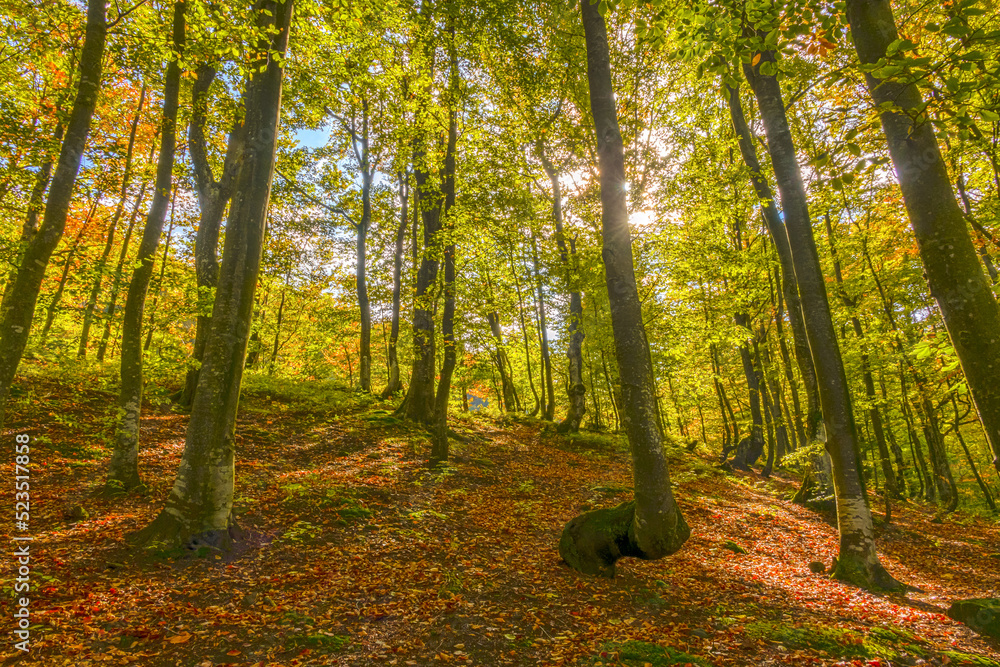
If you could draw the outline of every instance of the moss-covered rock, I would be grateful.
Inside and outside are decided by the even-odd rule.
[[[949,617],[966,625],[981,634],[1000,639],[1000,599],[994,598],[978,598],[957,601],[953,602],[947,613]]]

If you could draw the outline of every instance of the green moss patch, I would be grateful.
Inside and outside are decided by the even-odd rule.
[[[770,641],[792,650],[808,650],[820,652],[839,658],[898,659],[901,655],[920,656],[927,654],[928,650],[923,640],[899,628],[882,626],[860,630],[814,625],[793,626],[786,623],[761,621],[748,624],[745,629],[747,635],[754,639]]]
[[[591,659],[590,665],[604,664],[627,665],[631,667],[642,667],[647,664],[655,667],[690,664],[706,667],[711,667],[711,663],[702,658],[665,646],[639,641],[628,641],[623,643],[605,643],[600,646],[600,654]]]

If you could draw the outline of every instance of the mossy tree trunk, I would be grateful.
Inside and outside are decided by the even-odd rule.
[[[443,360],[435,400],[434,428],[432,441],[431,464],[437,464],[448,460],[449,454],[448,427],[447,420],[452,378],[457,359],[454,325],[456,305],[455,285],[456,277],[455,256],[456,250],[454,209],[456,198],[455,174],[458,131],[458,90],[460,85],[458,59],[455,44],[454,16],[449,14],[449,45],[450,69],[448,94],[449,116],[447,147],[443,171],[442,190],[444,197],[443,215],[444,219],[442,233],[449,242],[444,251],[444,307],[442,317],[442,332]]]
[[[661,558],[677,551],[689,537],[690,531],[673,497],[663,445],[663,434],[659,428],[654,380],[634,271],[625,187],[624,153],[614,98],[606,26],[596,3],[580,0],[586,43],[591,108],[597,140],[602,210],[603,256],[621,384],[622,414],[631,449],[636,499],[613,509],[599,509],[574,518],[565,526],[559,544],[560,554],[571,567],[586,574],[613,576],[617,559],[628,556],[651,560]]]
[[[282,55],[286,52],[294,0],[270,1],[258,8],[258,23],[273,34],[259,46],[263,57],[253,64],[253,72],[243,97],[246,142],[243,160],[236,175],[210,329],[182,457],[172,489],[160,514],[150,525],[129,538],[134,543],[185,544],[190,547],[224,548],[230,543],[235,472],[235,424],[264,239],[266,214],[273,174],[280,111],[283,67],[269,53]]]
[[[80,60],[80,81],[52,179],[41,225],[25,249],[17,273],[0,317],[0,427],[4,423],[9,392],[29,337],[40,287],[50,258],[64,232],[72,196],[98,97],[107,28],[105,0],[88,0],[85,34]]]
[[[968,383],[994,457],[994,466],[1000,472],[1000,384],[997,380],[1000,362],[1000,308],[981,265],[953,191],[932,125],[927,119],[914,123],[913,112],[923,108],[921,95],[916,85],[880,79],[873,74],[874,65],[885,57],[889,46],[899,38],[889,0],[847,0],[846,10],[856,51],[866,71],[866,79],[873,101],[882,108],[881,121],[924,267],[931,293],[937,302]]]
[[[442,165],[436,180],[430,174],[431,164],[430,137],[426,131],[420,129],[415,138],[416,146],[413,159],[416,200],[423,227],[423,246],[415,281],[413,325],[413,347],[414,355],[409,385],[401,409],[409,420],[429,426],[433,424],[435,412],[436,349],[434,316],[436,310],[438,273],[440,268],[442,207],[444,197],[439,184],[447,178]],[[419,66],[432,74],[435,55],[435,2],[425,2],[421,4],[418,22],[422,47],[413,51],[423,59]],[[416,116],[418,126],[430,121],[433,94],[432,83],[414,92],[419,101]],[[444,163],[448,163],[448,156],[444,155]]]
[[[192,405],[210,323],[210,310],[219,275],[218,246],[222,221],[232,193],[233,181],[243,147],[242,136],[243,125],[238,125],[230,132],[227,150],[221,176],[216,180],[209,160],[205,130],[208,114],[208,98],[210,89],[216,77],[216,69],[207,63],[198,68],[192,91],[192,115],[189,126],[188,143],[200,211],[199,225],[195,238],[194,256],[199,308],[196,323],[196,331],[191,360],[193,365],[186,374],[185,386],[178,404],[187,409]]]
[[[172,27],[172,60],[168,63],[164,83],[164,98],[160,134],[161,140],[154,191],[126,298],[122,328],[121,349],[120,384],[115,442],[110,461],[107,482],[110,487],[131,490],[141,485],[138,465],[139,435],[143,390],[143,368],[142,327],[144,306],[154,267],[155,255],[162,233],[172,189],[172,174],[176,149],[176,129],[181,75],[180,60],[183,54],[186,3],[182,0],[174,3]]]
[[[805,330],[817,378],[827,440],[826,446],[832,460],[840,543],[838,563],[833,576],[864,587],[896,589],[901,586],[883,567],[876,552],[871,514],[861,476],[858,439],[847,379],[832,318],[818,252],[813,234],[805,191],[779,83],[775,76],[762,74],[759,68],[766,63],[774,67],[774,52],[762,52],[755,65],[744,64],[744,72],[755,94],[766,131],[768,149],[777,181],[798,289],[801,298]]]

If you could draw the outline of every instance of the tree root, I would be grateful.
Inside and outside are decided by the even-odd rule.
[[[224,553],[231,550],[238,533],[237,527],[232,522],[228,528],[220,530],[211,530],[194,533],[179,519],[175,515],[164,510],[146,527],[126,536],[126,543],[133,547],[142,548],[156,547],[168,550],[180,550],[196,556],[204,556],[210,553]]]

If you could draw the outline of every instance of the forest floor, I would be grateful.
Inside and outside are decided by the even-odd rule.
[[[677,496],[693,534],[679,553],[657,562],[622,560],[613,581],[579,576],[562,564],[556,546],[563,524],[585,508],[614,505],[630,498],[630,461],[622,438],[589,434],[565,438],[534,422],[466,415],[454,421],[468,442],[454,442],[451,465],[432,471],[423,462],[430,445],[425,434],[391,417],[391,407],[318,386],[288,385],[282,390],[247,389],[237,428],[237,517],[244,538],[232,553],[189,555],[129,551],[123,536],[149,523],[163,504],[182,450],[187,418],[162,405],[149,406],[143,422],[141,469],[150,490],[145,494],[100,498],[115,396],[90,382],[32,376],[21,383],[7,432],[37,436],[31,451],[32,650],[26,655],[4,645],[4,664],[85,665],[581,665],[1000,665],[1000,647],[943,615],[952,599],[995,595],[1000,585],[994,554],[1000,551],[1000,528],[986,519],[958,513],[933,524],[933,507],[910,503],[896,507],[892,526],[880,529],[878,544],[884,563],[897,578],[921,589],[906,595],[873,595],[809,571],[810,561],[830,563],[837,550],[837,530],[818,514],[788,502],[796,480],[781,471],[771,479],[723,473],[709,455],[669,449]],[[4,624],[11,623],[12,558],[3,561]],[[66,519],[65,510],[80,504],[90,515],[82,520]],[[12,483],[3,484],[5,507],[13,505]],[[11,523],[3,521],[4,539],[10,545]],[[727,540],[747,551],[734,553]]]

